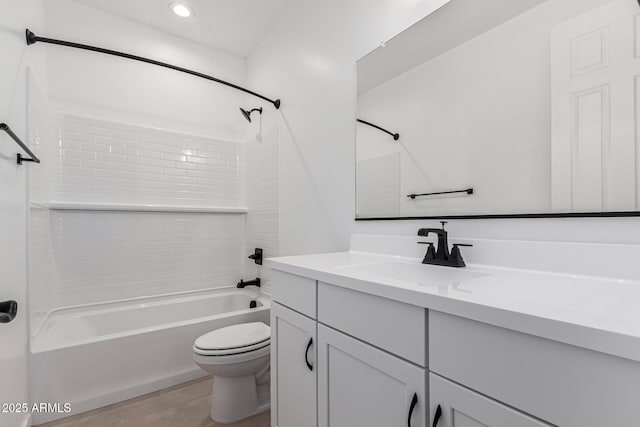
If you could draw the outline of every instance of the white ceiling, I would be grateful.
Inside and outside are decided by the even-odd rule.
[[[180,2],[188,5],[195,11],[191,18],[179,18],[169,8],[170,0],[78,0],[79,2],[138,22],[211,47],[245,58],[259,42],[273,27],[279,19],[296,0],[185,0]]]

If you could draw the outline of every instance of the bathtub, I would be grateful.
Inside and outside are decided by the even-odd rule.
[[[30,360],[30,396],[33,403],[71,403],[71,413],[33,413],[34,424],[39,424],[97,408],[207,375],[192,360],[192,345],[197,336],[222,327],[239,323],[259,321],[269,324],[270,299],[254,290],[225,288],[215,290],[58,309],[49,313],[32,338]],[[250,309],[250,303],[255,300],[258,306]]]

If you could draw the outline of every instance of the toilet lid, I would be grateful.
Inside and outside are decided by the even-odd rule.
[[[208,351],[222,350],[226,350],[256,347],[256,344],[267,344],[270,339],[270,327],[261,322],[254,322],[228,326],[208,333],[195,340],[195,348]]]

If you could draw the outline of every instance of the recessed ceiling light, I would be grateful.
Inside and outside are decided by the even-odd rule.
[[[193,14],[193,10],[188,6],[182,3],[174,2],[173,2],[169,4],[170,8],[174,13],[180,17],[185,18],[189,17]]]

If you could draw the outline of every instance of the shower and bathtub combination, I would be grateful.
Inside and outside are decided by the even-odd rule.
[[[230,326],[252,322],[269,323],[270,299],[254,290],[241,290],[234,287],[208,291],[194,292],[162,297],[144,298],[61,309],[50,312],[32,339],[31,371],[33,380],[31,391],[34,402],[70,402],[75,413],[90,410],[207,375],[193,360],[193,344],[199,336]],[[40,414],[35,421],[44,422],[69,414]]]
[[[221,422],[235,422],[269,409],[269,271],[263,268],[257,254],[276,255],[278,251],[278,166],[279,132],[277,125],[260,130],[258,135],[243,131],[240,135],[209,136],[54,110],[35,78],[28,79],[28,125],[33,148],[43,163],[29,171],[30,189],[29,307],[31,324],[30,357],[30,397],[33,402],[70,403],[71,412],[32,413],[34,425],[74,415],[210,375],[215,376],[211,418]],[[242,130],[247,124],[237,112],[245,97],[226,93],[223,99],[233,104],[233,115]],[[261,277],[262,288],[249,286],[255,277]]]
[[[260,178],[263,192],[243,194],[239,183],[233,199],[227,194],[211,193],[208,205],[160,205],[156,199],[147,204],[101,202],[43,202],[33,200],[30,212],[30,300],[31,322],[30,393],[34,402],[71,403],[72,413],[35,413],[32,420],[37,424],[98,408],[212,374],[224,378],[214,382],[219,388],[227,376],[196,359],[203,356],[224,353],[227,360],[235,358],[234,343],[221,344],[216,339],[194,356],[194,346],[198,338],[230,326],[257,323],[268,329],[270,308],[269,291],[269,271],[255,263],[258,243],[268,255],[277,253],[277,210],[273,199],[277,197],[277,129],[267,132],[261,142],[251,141],[245,144],[231,142],[189,138],[179,134],[54,113],[53,124],[61,135],[60,145],[71,146],[77,137],[92,141],[87,150],[100,150],[98,141],[110,143],[109,147],[144,145],[162,152],[188,149],[207,159],[228,156],[237,161],[227,175],[212,175],[211,183],[223,178],[228,184],[243,178],[248,186]],[[255,377],[253,408],[247,398],[243,408],[221,405],[234,411],[230,414],[212,409],[212,416],[219,421],[233,421],[268,409],[268,346],[263,344],[260,351],[261,363],[245,376]],[[32,194],[34,200],[46,179],[33,175]],[[246,394],[247,385],[234,387],[230,378],[229,395]],[[78,194],[64,193],[72,186],[57,189],[45,188],[47,192],[77,198]],[[128,181],[125,176],[118,192],[126,198]],[[43,124],[36,118],[44,112],[34,110],[32,127]],[[258,275],[263,287],[246,286]],[[38,152],[45,161],[53,156],[42,147]],[[247,342],[252,340],[252,334],[234,334]],[[63,169],[48,172],[67,178]],[[145,161],[139,147],[137,160]],[[264,227],[261,222],[266,220],[275,225]],[[96,186],[97,195],[106,189]],[[243,352],[243,361],[252,354]]]

